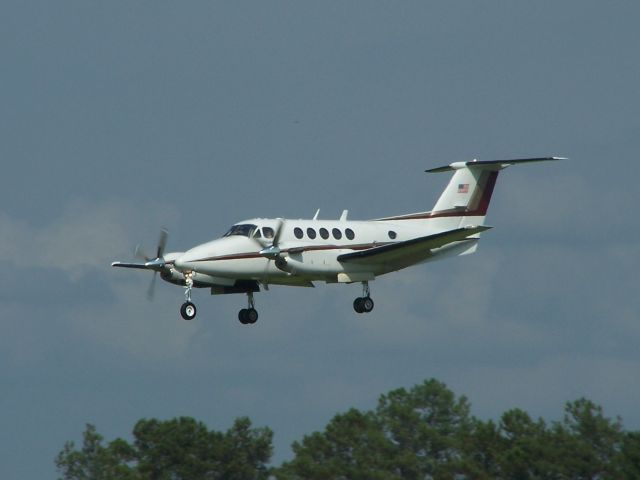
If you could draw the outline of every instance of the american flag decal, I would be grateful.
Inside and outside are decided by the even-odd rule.
[[[463,184],[459,184],[458,187],[458,193],[468,193],[469,189],[469,184],[467,183]]]

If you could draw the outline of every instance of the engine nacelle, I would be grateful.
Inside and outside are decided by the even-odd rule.
[[[295,267],[295,263],[301,263],[299,262],[295,262],[287,258],[278,256],[275,260],[275,266],[279,269],[285,272],[292,274],[296,274],[297,270]]]
[[[290,256],[280,256],[275,259],[275,266],[279,269],[292,275],[318,275],[322,276],[327,275],[335,275],[335,270],[340,267],[339,264],[323,263],[317,262],[315,263],[307,261],[303,262]]]
[[[184,275],[180,272],[172,268],[168,269],[161,270],[160,275],[163,280],[176,285],[182,286],[186,286]]]

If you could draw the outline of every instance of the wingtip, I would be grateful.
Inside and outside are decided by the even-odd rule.
[[[493,226],[483,225],[469,225],[462,227],[467,230],[472,230],[485,231],[494,228]]]
[[[440,173],[449,171],[453,171],[453,169],[451,166],[447,165],[447,166],[438,167],[430,169],[426,169],[425,172],[426,173]]]

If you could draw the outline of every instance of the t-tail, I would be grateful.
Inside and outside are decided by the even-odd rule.
[[[437,229],[451,229],[469,226],[477,226],[484,225],[494,189],[500,170],[512,165],[537,162],[562,160],[562,157],[542,157],[537,158],[460,162],[456,162],[446,166],[425,170],[429,173],[454,172],[447,186],[440,196],[432,210],[422,218],[428,218]]]
[[[500,171],[509,166],[527,163],[564,160],[564,157],[542,157],[536,158],[478,161],[457,162],[444,166],[427,170],[427,173],[453,172],[452,177],[431,211],[384,218],[379,220],[417,220],[426,221],[437,230],[449,230],[469,226],[480,226],[484,224],[496,182]]]

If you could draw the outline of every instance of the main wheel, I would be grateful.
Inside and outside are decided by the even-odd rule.
[[[257,322],[258,318],[258,313],[256,309],[252,308],[250,308],[249,310],[248,308],[246,315],[246,319],[248,324],[254,324]]]
[[[243,325],[252,324],[256,323],[258,319],[258,312],[252,308],[247,309],[241,309],[238,314],[238,319]]]
[[[354,310],[358,313],[364,313],[365,309],[364,308],[364,298],[360,297],[359,297],[354,300],[353,305]]]
[[[197,310],[195,305],[191,302],[186,302],[181,305],[180,311],[181,315],[184,320],[191,320],[196,317]]]
[[[372,311],[374,307],[374,303],[372,299],[369,297],[364,297],[362,302],[362,306],[365,313],[368,313]]]

